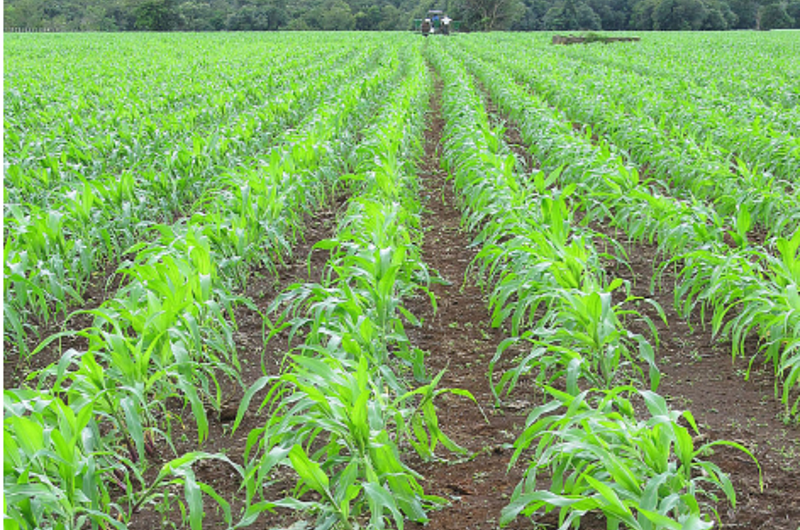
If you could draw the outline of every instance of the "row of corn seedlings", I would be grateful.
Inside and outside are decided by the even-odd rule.
[[[261,58],[254,68],[249,61],[230,63],[221,54],[231,52],[221,47],[213,52],[210,64],[208,55],[198,55],[198,59],[183,65],[170,62],[174,53],[185,53],[191,43],[174,36],[173,49],[154,56],[142,49],[147,43],[131,41],[106,51],[108,60],[92,57],[92,66],[79,61],[68,67],[70,77],[59,79],[61,56],[39,57],[33,49],[20,50],[16,47],[31,44],[30,39],[14,39],[9,43],[10,57],[6,65],[6,147],[8,187],[7,203],[48,206],[82,181],[124,172],[169,169],[181,163],[184,151],[192,152],[193,143],[216,136],[234,148],[259,136],[249,147],[256,148],[268,139],[267,130],[274,134],[298,120],[296,108],[307,111],[320,87],[295,104],[308,81],[351,60],[362,62],[376,46],[342,47],[337,51],[332,45],[302,48],[295,46],[271,49],[262,43]],[[237,162],[222,158],[223,153],[207,153],[213,165]],[[120,55],[131,55],[127,68],[117,65]],[[78,57],[89,52],[80,48],[71,50]],[[105,83],[96,85],[102,74]],[[243,50],[236,55],[246,60]]]
[[[279,132],[296,126],[308,115],[309,108],[321,103],[330,92],[324,88],[353,76],[356,67],[373,66],[379,60],[373,47],[356,57],[348,57],[332,63],[320,60],[313,70],[304,72],[308,81],[301,86],[293,85],[280,91],[265,82],[260,106],[238,113],[232,123],[217,122],[216,134],[203,135],[189,123],[176,122],[170,130],[145,127],[133,131],[121,125],[113,134],[126,136],[127,140],[112,138],[110,142],[121,145],[133,142],[133,146],[120,149],[136,153],[125,160],[122,175],[107,175],[100,179],[99,188],[123,188],[115,194],[134,192],[140,200],[149,202],[149,210],[164,210],[164,215],[185,213],[186,204],[199,196],[208,181],[213,181],[220,168],[247,164],[260,152],[271,146]],[[87,210],[92,204],[92,189],[87,180],[94,184],[97,179],[88,168],[78,168],[77,178],[70,178],[69,172],[59,169],[60,160],[54,159],[50,175],[57,188],[47,191],[50,198],[41,205],[34,199],[41,189],[49,187],[39,182],[25,182],[30,173],[20,169],[17,156],[10,152],[9,181],[12,195],[7,202],[7,216],[18,219],[24,225],[31,223],[28,209],[32,206],[48,207],[55,210],[64,210],[63,214],[69,217],[72,209]],[[85,141],[93,145],[104,142],[107,133],[105,129],[100,133],[96,131]],[[131,172],[135,175],[135,187],[130,190],[124,188]],[[108,153],[101,153],[94,160],[106,161]],[[17,186],[23,198],[14,201]],[[78,203],[66,208],[61,204],[66,201]],[[226,111],[224,105],[219,107],[221,119]],[[60,133],[51,131],[50,136],[60,137]],[[105,197],[93,197],[97,203]],[[137,105],[134,99],[126,105]],[[71,225],[64,228],[76,230]],[[204,72],[209,77],[210,69]]]
[[[800,164],[800,135],[790,130],[797,125],[783,122],[791,118],[794,110],[794,120],[800,119],[795,109],[796,101],[783,106],[774,101],[762,102],[747,94],[742,96],[721,93],[713,86],[689,83],[683,79],[653,75],[630,70],[615,64],[608,65],[592,50],[584,53],[571,49],[558,54],[565,67],[575,69],[591,65],[591,76],[575,76],[574,80],[590,92],[611,99],[626,110],[636,112],[672,129],[672,134],[680,138],[693,138],[699,145],[708,142],[720,148],[723,154],[740,157],[746,165],[791,181],[795,180]]]
[[[791,396],[800,386],[800,229],[795,228],[793,235],[773,239],[768,249],[749,242],[747,237],[752,221],[748,208],[740,207],[735,216],[725,219],[704,202],[683,200],[662,194],[657,182],[642,181],[636,169],[625,162],[624,155],[609,144],[596,145],[584,136],[575,134],[569,123],[553,112],[545,102],[515,83],[511,77],[485,62],[459,55],[491,90],[499,105],[517,122],[534,155],[540,160],[542,169],[564,182],[574,183],[582,190],[577,195],[592,218],[609,218],[635,240],[658,240],[663,258],[660,270],[677,267],[678,282],[675,288],[675,306],[687,320],[698,312],[701,323],[710,319],[714,335],[731,339],[734,357],[746,354],[745,339],[755,333],[761,341],[759,349],[776,372],[776,394],[793,414],[797,412],[800,400]]]
[[[626,329],[627,318],[646,318],[624,306],[633,300],[622,281],[604,276],[591,231],[573,226],[574,184],[561,189],[554,187],[556,176],[535,172],[530,179],[520,177],[514,155],[504,147],[501,130],[491,128],[482,103],[465,68],[446,53],[442,46],[431,47],[429,57],[445,80],[443,108],[446,121],[445,161],[464,206],[464,226],[477,233],[475,243],[480,249],[475,261],[492,288],[489,306],[494,308],[493,326],[510,319],[512,337],[501,346],[491,364],[496,363],[509,343],[523,339],[531,344],[530,354],[520,356],[519,364],[499,378],[494,390],[510,392],[520,375],[531,373],[551,400],[530,413],[509,465],[515,466],[523,452],[533,452],[524,476],[502,514],[501,525],[510,524],[519,514],[558,511],[560,528],[577,527],[587,511],[602,511],[612,529],[624,524],[635,529],[674,528],[710,528],[715,524],[709,516],[719,491],[735,506],[735,494],[728,478],[716,465],[701,458],[712,445],[727,444],[749,452],[735,443],[719,441],[695,448],[692,432],[699,433],[691,413],[671,410],[655,391],[659,380],[653,348],[645,338]],[[649,365],[650,390],[620,384],[623,366],[637,369],[642,364]],[[649,413],[647,420],[633,405],[643,401]],[[540,479],[543,474],[551,477],[547,488]],[[555,388],[563,382],[565,390]]]
[[[790,34],[773,33],[768,36],[739,34],[693,35],[686,34],[678,38],[674,35],[656,33],[630,47],[564,47],[554,52],[664,80],[704,98],[712,98],[739,116],[761,116],[763,124],[771,124],[795,136],[800,134],[800,109],[797,105],[799,95],[795,79],[800,72],[794,59],[798,53],[797,42]]]
[[[738,203],[747,205],[755,217],[771,233],[784,234],[794,226],[798,216],[795,175],[800,165],[800,151],[796,140],[780,131],[776,133],[782,140],[769,139],[754,147],[758,154],[753,158],[745,159],[746,145],[738,145],[729,141],[726,148],[709,136],[700,137],[694,129],[699,125],[711,130],[746,130],[748,134],[735,139],[746,144],[752,142],[759,127],[759,119],[751,120],[746,128],[739,123],[703,123],[699,117],[687,118],[679,112],[665,109],[661,113],[656,108],[668,105],[669,98],[646,106],[644,95],[632,101],[626,92],[639,92],[620,80],[604,78],[604,83],[594,83],[591,79],[573,91],[565,90],[554,81],[556,75],[569,75],[570,71],[555,71],[551,74],[544,74],[535,82],[530,75],[525,76],[526,81],[546,94],[551,103],[563,108],[571,118],[590,123],[599,131],[609,135],[615,143],[627,148],[640,164],[646,164],[670,186],[688,196],[694,195],[714,200],[721,213],[728,215],[736,210]],[[684,108],[694,105],[692,96],[686,93],[679,101]],[[769,170],[773,161],[780,161],[777,174]],[[572,74],[577,78],[584,74]]]
[[[248,397],[264,387],[270,388],[260,407],[267,421],[249,435],[246,492],[248,506],[243,523],[249,523],[262,511],[281,506],[316,515],[316,528],[383,528],[391,520],[400,529],[405,519],[426,522],[426,510],[445,501],[424,493],[419,475],[404,463],[400,450],[412,448],[424,458],[432,458],[437,445],[460,451],[439,429],[433,399],[445,390],[435,388],[442,374],[430,379],[425,373],[423,352],[410,345],[404,326],[419,322],[403,305],[409,297],[430,295],[431,275],[421,257],[420,201],[413,163],[420,155],[424,116],[429,90],[429,78],[418,50],[405,92],[388,104],[379,123],[365,135],[364,162],[352,177],[356,193],[339,222],[335,236],[316,245],[331,252],[320,283],[292,285],[273,305],[276,331],[289,327],[293,336],[303,336],[303,342],[286,355],[286,369],[280,375],[264,377],[251,388]],[[291,466],[299,478],[292,494],[282,499],[266,499],[262,490],[278,466]],[[240,406],[240,418],[249,405],[249,397]]]
[[[288,129],[276,138],[268,127],[262,132],[268,143],[260,142],[258,135],[245,139],[195,139],[191,152],[179,146],[172,170],[153,171],[136,179],[129,174],[84,182],[47,207],[25,209],[12,205],[7,218],[8,240],[5,246],[4,318],[10,339],[25,354],[25,342],[31,331],[36,335],[33,317],[47,323],[83,301],[83,294],[95,275],[109,263],[118,263],[129,248],[152,232],[162,215],[167,223],[174,217],[170,212],[188,217],[207,208],[208,199],[228,189],[239,187],[244,173],[258,172],[268,150],[267,159],[281,157],[286,143],[295,144],[297,137],[316,126],[315,112],[296,123],[289,121],[286,126],[299,125],[299,131]],[[274,108],[310,105],[316,111],[315,100],[321,105],[336,105],[342,95],[368,78],[380,60],[391,60],[370,50],[359,59],[322,73],[298,90],[297,99],[276,99]]]
[[[209,485],[198,482],[190,465],[200,459],[225,457],[200,453],[182,455],[164,465],[154,481],[146,481],[147,457],[156,453],[156,444],[172,444],[173,411],[167,407],[168,398],[176,398],[191,408],[201,444],[208,432],[207,408],[219,409],[223,381],[239,381],[233,339],[233,305],[249,302],[232,294],[229,288],[236,276],[225,266],[230,260],[273,259],[296,235],[298,217],[303,210],[312,208],[341,175],[343,160],[357,160],[341,146],[353,148],[348,140],[358,133],[363,122],[374,119],[373,110],[392,90],[406,72],[393,59],[375,75],[362,79],[336,102],[316,110],[314,125],[282,148],[262,169],[243,172],[230,192],[217,195],[186,223],[162,228],[156,241],[135,247],[136,255],[121,271],[130,279],[114,297],[93,311],[94,326],[76,333],[87,338],[88,351],[67,350],[57,363],[39,373],[37,388],[6,390],[4,428],[5,493],[9,517],[22,529],[49,526],[80,528],[87,524],[122,527],[142,505],[170,495],[169,484],[182,483],[185,493],[185,511],[193,529],[202,525],[202,494],[213,497],[231,522],[230,506]],[[244,470],[231,463],[237,474]],[[266,257],[255,256],[256,247]]]
[[[782,235],[792,232],[800,215],[800,204],[795,183],[748,166],[743,160],[734,160],[709,141],[700,141],[694,137],[683,133],[669,122],[658,122],[638,109],[624,107],[612,96],[598,98],[598,94],[610,89],[595,87],[591,90],[583,86],[562,86],[574,82],[575,71],[561,72],[556,61],[545,56],[530,57],[517,53],[513,59],[506,57],[499,60],[519,81],[528,85],[536,92],[544,95],[550,103],[559,107],[571,119],[591,124],[600,131],[606,134],[618,145],[627,149],[639,164],[648,167],[661,179],[663,185],[691,200],[692,196],[712,200],[721,215],[733,215],[741,204],[746,206],[754,219],[771,234]],[[478,47],[472,44],[464,47],[471,53],[491,61],[499,59],[500,50],[488,46]],[[592,132],[589,127],[585,133],[589,136]],[[797,156],[796,152],[792,157],[796,164]],[[626,84],[618,90],[629,89]]]

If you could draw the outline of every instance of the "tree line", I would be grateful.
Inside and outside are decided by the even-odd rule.
[[[515,31],[555,30],[562,31],[589,30],[711,30],[800,28],[800,0],[463,0],[366,0],[4,0],[4,22],[6,28],[44,29],[54,31],[263,31],[286,30],[411,30],[415,19],[423,18],[428,9],[443,9],[453,18],[460,21],[462,31],[510,30]]]

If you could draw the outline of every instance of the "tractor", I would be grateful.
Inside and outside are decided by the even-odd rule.
[[[414,22],[415,31],[419,31],[424,37],[433,34],[448,35],[457,30],[461,22],[451,20],[442,10],[429,10],[425,19],[415,19]]]

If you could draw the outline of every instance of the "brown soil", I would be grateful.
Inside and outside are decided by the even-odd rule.
[[[486,369],[499,344],[506,336],[503,331],[489,327],[486,297],[467,274],[467,268],[477,252],[469,247],[470,237],[460,229],[461,216],[452,187],[445,182],[446,175],[440,168],[439,150],[442,137],[443,120],[441,114],[441,81],[437,78],[425,138],[425,156],[419,173],[423,196],[429,197],[426,214],[423,218],[425,236],[422,249],[425,262],[437,271],[450,284],[433,286],[439,310],[434,314],[430,304],[423,301],[409,303],[411,311],[423,318],[423,326],[408,330],[412,342],[430,353],[425,364],[431,374],[446,368],[440,387],[467,389],[476,399],[479,406],[465,398],[445,395],[439,403],[438,412],[442,429],[458,444],[470,451],[472,457],[459,459],[458,455],[443,453],[438,455],[448,460],[426,463],[410,460],[412,467],[424,475],[426,492],[450,499],[452,504],[430,514],[429,529],[493,528],[521,476],[520,470],[506,471],[511,453],[509,449],[524,425],[527,408],[539,398],[522,388],[514,395],[514,403],[495,409]],[[407,528],[418,529],[424,526],[410,523]],[[517,528],[533,528],[527,523]]]

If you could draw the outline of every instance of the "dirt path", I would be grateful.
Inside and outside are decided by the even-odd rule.
[[[469,247],[471,238],[459,228],[461,217],[451,183],[445,181],[446,173],[441,170],[439,152],[444,124],[441,112],[441,80],[436,76],[436,86],[430,102],[429,124],[425,139],[425,156],[420,172],[422,197],[427,197],[427,210],[423,220],[425,235],[422,251],[424,261],[450,283],[433,286],[439,309],[434,315],[429,303],[422,300],[410,304],[412,311],[424,319],[422,328],[408,328],[412,343],[431,353],[425,362],[430,374],[434,374],[443,369],[447,370],[440,387],[454,387],[470,390],[488,418],[488,424],[477,405],[464,398],[445,395],[438,403],[438,412],[442,428],[453,440],[474,454],[471,459],[460,457],[440,448],[438,454],[449,461],[431,462],[409,461],[410,465],[424,476],[426,492],[450,499],[451,505],[439,511],[431,512],[427,528],[441,530],[462,530],[495,527],[501,511],[521,477],[519,472],[505,473],[511,452],[507,446],[514,441],[524,425],[525,411],[536,398],[521,391],[514,396],[515,401],[507,408],[495,409],[486,373],[488,364],[505,335],[502,330],[489,328],[486,297],[470,278],[464,281],[468,266],[477,252]],[[526,521],[511,528],[533,528]],[[421,529],[422,525],[409,523],[406,528]]]

